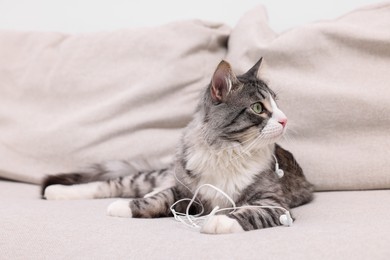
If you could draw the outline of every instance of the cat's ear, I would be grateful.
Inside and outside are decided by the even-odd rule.
[[[237,81],[237,79],[231,68],[230,64],[226,61],[222,60],[219,64],[213,75],[213,77],[211,83],[211,88],[210,88],[212,100],[216,102],[224,102],[227,96],[234,86]]]
[[[257,63],[243,75],[244,77],[251,78],[258,78],[260,68],[261,68],[263,57],[261,57]]]

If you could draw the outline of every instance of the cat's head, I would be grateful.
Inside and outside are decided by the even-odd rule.
[[[272,144],[276,142],[285,132],[287,122],[287,118],[283,112],[279,109],[276,103],[276,94],[258,76],[262,61],[261,59],[248,71],[242,75],[236,76],[232,70],[230,64],[225,61],[221,61],[214,73],[210,84],[205,94],[204,105],[204,121],[210,131],[208,133],[208,139],[211,143],[218,140],[235,141],[243,144],[253,142],[256,138],[255,146]]]

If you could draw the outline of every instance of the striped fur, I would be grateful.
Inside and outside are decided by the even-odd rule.
[[[125,161],[113,161],[101,164],[95,165],[84,171],[76,173],[60,174],[47,176],[42,183],[42,196],[47,199],[92,199],[118,197],[127,198],[134,198],[148,196],[173,186],[175,182],[170,168],[155,170],[137,170],[136,167]]]
[[[128,162],[113,162],[95,166],[90,170],[80,173],[53,175],[46,178],[42,186],[42,194],[47,199],[73,199],[119,197],[134,198],[130,201],[116,201],[108,208],[107,213],[112,216],[140,218],[150,218],[172,216],[170,206],[180,199],[192,197],[195,190],[202,184],[209,183],[225,191],[235,202],[237,206],[255,205],[264,206],[279,206],[288,209],[311,201],[313,187],[304,177],[302,170],[291,153],[280,147],[276,142],[284,134],[287,120],[284,114],[277,106],[275,93],[261,80],[257,76],[261,61],[243,75],[237,77],[232,71],[229,64],[224,61],[220,63],[195,112],[194,117],[185,130],[177,150],[176,158],[172,165],[162,170],[146,171],[139,170]],[[283,212],[278,209],[245,208],[211,217],[204,225],[201,231],[205,233],[230,233],[280,226],[279,217]],[[202,189],[197,199],[203,206],[203,214],[208,214],[215,206],[224,207],[231,206],[225,198],[213,190]],[[280,180],[275,173],[275,161],[273,155],[277,158],[280,168],[284,170],[284,177]],[[185,212],[188,202],[181,202],[174,207],[177,212]],[[202,211],[199,203],[192,206],[189,213],[196,214]]]

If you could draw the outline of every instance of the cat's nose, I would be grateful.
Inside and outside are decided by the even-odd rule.
[[[278,122],[282,125],[283,129],[286,125],[287,123],[287,118],[281,118],[283,119],[279,119]]]

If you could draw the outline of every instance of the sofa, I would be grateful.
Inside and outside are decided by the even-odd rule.
[[[355,10],[336,19],[307,24],[278,34],[269,27],[265,8],[260,6],[244,14],[234,28],[223,24],[198,20],[179,21],[160,26],[91,33],[70,34],[47,32],[0,31],[0,259],[389,259],[390,255],[390,115],[390,3],[382,3]],[[171,218],[151,219],[130,219],[107,217],[105,208],[116,199],[50,201],[41,199],[39,184],[47,174],[73,171],[90,164],[108,160],[142,160],[148,163],[168,164],[172,160],[181,130],[190,120],[201,93],[210,81],[214,69],[222,59],[227,60],[238,75],[252,66],[262,56],[265,64],[260,75],[279,96],[278,104],[290,119],[287,134],[280,144],[295,155],[309,181],[315,185],[314,201],[291,210],[295,220],[292,227],[279,227],[228,235],[206,235],[185,226]]]

